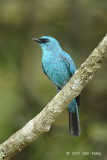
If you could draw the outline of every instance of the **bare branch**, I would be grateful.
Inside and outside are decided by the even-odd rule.
[[[35,117],[31,120],[21,129],[14,134],[2,144],[0,146],[0,160],[8,160],[13,157],[16,153],[20,151],[26,146],[32,142],[36,139],[37,139],[39,135],[45,132],[48,132],[52,124],[60,114],[73,99],[80,94],[81,90],[83,89],[86,84],[90,82],[95,74],[101,67],[104,61],[107,57],[107,34],[98,46],[92,53],[88,58],[75,73],[74,75],[63,89],[54,97],[50,103],[48,103],[46,107]]]

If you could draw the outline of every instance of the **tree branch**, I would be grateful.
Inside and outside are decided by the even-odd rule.
[[[60,114],[73,99],[80,94],[81,90],[83,89],[86,84],[90,82],[95,74],[101,67],[104,61],[107,57],[107,34],[97,47],[88,58],[75,73],[73,76],[64,88],[54,97],[50,103],[48,103],[46,107],[35,117],[31,120],[21,129],[15,133],[8,139],[2,144],[0,146],[0,160],[8,160],[13,157],[16,153],[20,151],[26,146],[32,142],[36,139],[37,139],[39,135],[45,132],[48,132],[52,124]]]

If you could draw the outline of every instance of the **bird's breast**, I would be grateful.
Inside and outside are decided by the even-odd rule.
[[[51,55],[50,57],[50,54],[47,58],[47,56],[43,56],[42,58],[42,62],[43,66],[45,72],[49,78],[57,87],[61,87],[65,85],[68,81],[70,79],[71,75],[68,69],[63,60],[60,56],[61,55],[57,56],[53,56]]]

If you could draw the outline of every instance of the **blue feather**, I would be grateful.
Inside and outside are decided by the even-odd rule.
[[[55,38],[48,36],[44,36],[38,39],[33,39],[37,41],[38,41],[42,49],[42,54],[43,52],[42,59],[42,64],[43,70],[44,72],[56,87],[58,90],[62,89],[64,85],[68,82],[74,73],[75,73],[76,69],[75,65],[72,59],[69,54],[62,50],[62,49],[59,44],[59,43]],[[74,98],[72,102],[68,105],[69,116],[70,120],[70,131],[71,135],[76,136],[80,135],[79,117],[78,110],[78,105],[77,98]]]

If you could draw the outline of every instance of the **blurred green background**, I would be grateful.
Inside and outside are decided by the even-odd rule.
[[[57,92],[55,88],[48,78],[43,74],[41,61],[42,53],[40,46],[36,42],[32,41],[33,36],[38,38],[44,35],[52,36],[58,40],[63,49],[71,55],[78,69],[85,60],[102,39],[106,33],[107,29],[107,0],[101,0],[51,0],[0,0],[0,144],[4,141],[16,131],[18,130],[43,109],[45,106],[53,97]],[[35,141],[15,156],[13,160],[55,160],[63,159],[64,160],[79,159],[83,160],[87,159],[95,159],[107,160],[107,86],[107,77],[106,70],[107,64],[105,63],[92,81],[84,89],[81,94],[81,105],[79,109],[81,125],[81,133],[80,137],[71,137],[68,128],[68,116],[67,109],[63,112],[52,126],[50,131],[42,135]],[[90,155],[86,156],[73,156],[71,152],[90,152]],[[102,152],[102,156],[91,156],[92,151]],[[65,153],[67,152],[71,153],[68,155]]]

